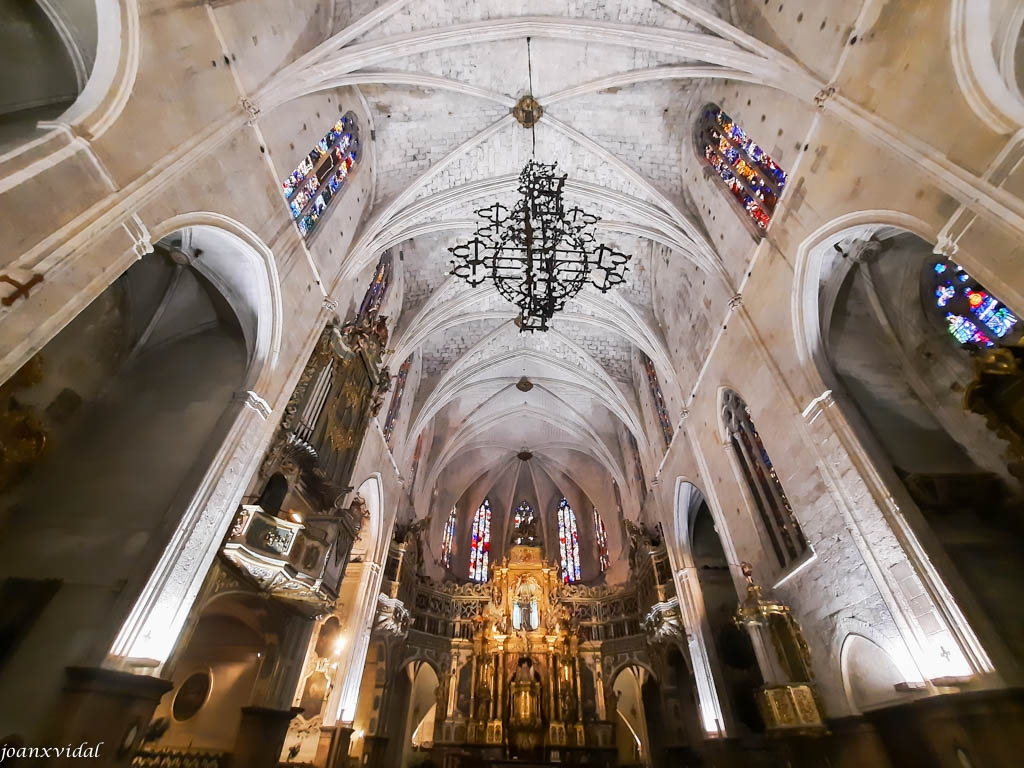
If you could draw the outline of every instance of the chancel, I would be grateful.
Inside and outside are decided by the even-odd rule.
[[[102,768],[640,768],[786,766],[793,768],[1016,768],[1024,748],[1024,7],[1013,0],[289,0],[20,0],[0,5],[0,763],[71,765],[75,750]]]

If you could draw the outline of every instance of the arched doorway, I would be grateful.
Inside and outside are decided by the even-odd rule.
[[[850,633],[844,641],[840,655],[840,663],[844,687],[851,708],[858,713],[906,700],[906,696],[899,695],[897,686],[904,682],[904,677],[891,657],[876,643],[860,634]]]
[[[434,725],[436,718],[439,678],[433,666],[425,661],[417,660],[408,663],[400,669],[392,680],[393,689],[387,693],[391,699],[389,708],[387,765],[408,768],[424,763],[429,759],[434,740]]]
[[[242,707],[262,703],[281,659],[283,639],[290,616],[288,610],[275,601],[268,601],[254,594],[225,594],[215,598],[204,608],[188,642],[174,661],[170,677],[175,687],[163,699],[154,714],[155,730],[162,735],[147,745],[151,748],[185,748],[226,752],[232,749],[242,716]]]
[[[68,3],[51,0],[39,0],[35,2],[7,2],[0,7],[0,48],[3,52],[5,78],[0,90],[0,153],[31,136],[38,121],[54,119],[64,112],[82,92],[91,73],[97,47],[97,20],[95,2]]]
[[[623,766],[662,766],[664,761],[665,738],[660,685],[648,668],[637,665],[629,665],[622,668],[612,679],[610,694],[606,698],[608,717],[615,725],[615,741],[618,753],[618,765]]]
[[[69,664],[100,665],[117,629],[195,494],[228,433],[240,407],[234,397],[246,384],[255,354],[258,313],[234,270],[244,270],[244,259],[202,228],[164,238],[154,252],[133,265],[0,389],[0,409],[21,450],[6,454],[0,470],[0,520],[9,549],[0,567],[5,592],[54,586],[36,621],[21,622],[21,635],[0,661],[0,690],[18,690],[18,696],[1,695],[0,721],[35,723],[60,688],[64,667]]]
[[[688,532],[691,556],[704,599],[706,614],[720,666],[722,683],[733,717],[736,735],[762,731],[763,725],[756,705],[755,691],[763,682],[751,642],[747,633],[735,625],[734,618],[739,602],[728,561],[706,500],[699,490],[694,489],[690,502],[691,506],[690,525]]]
[[[819,305],[826,380],[833,382],[836,397],[901,507],[919,513],[928,530],[924,538],[942,548],[932,552],[956,592],[961,580],[1009,649],[1024,659],[1024,606],[1005,599],[1024,580],[1024,505],[1020,479],[1022,464],[1012,413],[1024,400],[1011,386],[986,392],[983,368],[987,352],[1004,345],[977,314],[986,307],[970,307],[966,299],[995,300],[955,262],[934,254],[930,243],[907,231],[879,228],[836,237],[823,266]],[[1005,338],[1012,349],[1020,329],[1011,329]],[[998,380],[1014,384],[1013,373]],[[991,345],[973,340],[993,338]],[[953,568],[941,566],[946,557]]]

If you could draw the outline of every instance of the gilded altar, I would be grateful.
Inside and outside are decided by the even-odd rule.
[[[584,745],[578,657],[579,640],[561,600],[563,587],[557,566],[544,560],[541,547],[531,544],[516,544],[501,564],[494,568],[490,583],[480,586],[488,590],[486,602],[481,601],[477,614],[473,617],[471,637],[456,638],[454,645],[466,647],[469,702],[459,700],[459,681],[455,681],[450,696],[450,716],[445,724],[453,741],[463,731],[468,742],[485,745],[506,746],[512,756],[536,756],[547,746]]]

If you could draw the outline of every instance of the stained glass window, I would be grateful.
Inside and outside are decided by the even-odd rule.
[[[514,527],[518,528],[522,522],[531,522],[534,518],[534,511],[532,507],[528,502],[524,500],[518,505],[514,518]]]
[[[441,557],[441,564],[446,568],[450,567],[456,523],[456,506],[453,506],[445,525],[442,536]]]
[[[288,177],[282,183],[283,193],[299,232],[306,238],[312,233],[326,210],[343,189],[358,159],[359,153],[358,127],[354,116],[350,113],[337,121]]]
[[[473,517],[470,554],[469,579],[478,582],[488,581],[489,550],[491,518],[491,510],[489,499],[485,498]]]
[[[598,560],[601,572],[604,572],[609,567],[610,563],[608,552],[607,532],[605,526],[597,508],[593,508],[594,519],[595,535]]]
[[[408,489],[410,494],[414,491],[416,479],[421,458],[423,437],[421,433],[417,438],[414,450],[410,472],[410,481]]]
[[[726,390],[723,400],[723,419],[742,474],[756,505],[760,518],[779,563],[784,567],[802,558],[808,549],[808,545],[772,463],[751,418],[748,406],[736,392]]]
[[[640,489],[642,502],[646,500],[648,492],[646,484],[644,472],[638,444],[635,437],[631,432],[627,433],[634,461],[634,468],[637,481]]]
[[[580,567],[577,523],[575,513],[564,497],[560,500],[557,514],[562,578],[564,583],[571,583],[580,579]]]
[[[674,431],[654,364],[646,354],[641,353],[643,365],[648,382],[653,404],[659,423],[666,447],[670,446],[674,435]]]
[[[1024,330],[1016,315],[968,274],[961,266],[950,260],[939,260],[926,264],[923,280],[925,304],[934,306],[933,311],[941,317],[948,332],[958,343],[968,348],[979,349],[1012,344],[1019,340]]]
[[[787,174],[770,156],[747,135],[744,130],[716,105],[711,104],[704,107],[698,129],[698,141],[706,161],[760,231],[767,229],[787,181]]]
[[[388,446],[391,447],[391,441],[393,434],[395,424],[399,415],[405,386],[412,363],[412,359],[408,358],[401,366],[397,375],[393,395],[388,410],[383,429],[383,433]]]
[[[361,303],[358,315],[362,317],[369,315],[376,316],[383,305],[391,282],[393,270],[393,259],[390,251],[386,251],[381,255],[373,277]]]

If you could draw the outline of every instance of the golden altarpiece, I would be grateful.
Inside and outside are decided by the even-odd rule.
[[[557,568],[544,560],[541,546],[517,543],[503,563],[493,570],[490,601],[474,621],[475,629],[471,640],[454,640],[453,645],[472,643],[471,695],[467,734],[470,742],[499,745],[507,742],[511,755],[539,754],[545,746],[584,745],[584,734],[580,701],[579,639],[569,623],[569,613],[560,600],[562,581]]]

